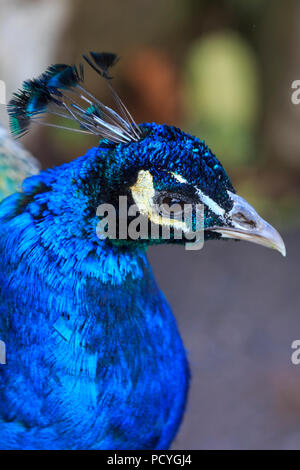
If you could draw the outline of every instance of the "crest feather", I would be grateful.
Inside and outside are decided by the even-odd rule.
[[[109,85],[120,114],[102,103],[83,87],[84,77],[84,68],[81,63],[78,67],[74,65],[58,64],[51,65],[45,72],[35,79],[25,81],[21,90],[14,94],[8,105],[8,111],[10,118],[10,125],[13,134],[18,137],[22,136],[27,132],[32,122],[37,122],[44,125],[59,127],[73,131],[90,133],[117,143],[135,141],[140,140],[141,132],[126,107],[110,84],[111,77],[107,71],[118,61],[116,54],[104,52],[100,53],[90,51],[90,58],[84,55],[85,60]],[[36,119],[46,112],[77,122],[81,129],[76,129],[64,126],[59,126]]]

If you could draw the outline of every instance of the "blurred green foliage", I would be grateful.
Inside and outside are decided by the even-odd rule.
[[[191,46],[187,58],[185,82],[185,89],[187,108],[187,124],[191,132],[206,140],[225,165],[229,167],[239,167],[251,162],[255,154],[255,127],[257,123],[259,114],[259,74],[255,56],[251,48],[237,33],[229,31],[223,31],[208,34],[196,40]]]

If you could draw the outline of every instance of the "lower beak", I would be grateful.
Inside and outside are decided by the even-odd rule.
[[[265,246],[277,250],[284,256],[286,256],[286,250],[285,245],[278,231],[263,219],[259,215],[249,203],[241,197],[228,191],[229,195],[233,202],[233,206],[230,212],[226,216],[228,225],[217,227],[213,227],[208,230],[210,230],[221,234],[223,238],[230,238],[244,240]]]

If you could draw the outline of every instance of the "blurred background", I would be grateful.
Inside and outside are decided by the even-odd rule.
[[[175,125],[204,139],[226,168],[239,194],[246,198],[260,213],[281,231],[287,247],[287,258],[264,248],[235,242],[207,243],[200,252],[189,252],[177,247],[161,247],[150,250],[150,260],[160,284],[173,308],[189,354],[193,379],[185,420],[173,445],[173,449],[251,449],[255,448],[300,449],[300,367],[291,363],[291,343],[300,337],[300,247],[300,106],[292,103],[292,82],[300,79],[300,3],[296,0],[168,0],[161,1],[145,0],[0,0],[0,78],[5,84],[7,102],[23,80],[39,74],[52,62],[79,63],[81,54],[90,50],[116,52],[122,59],[114,70],[114,85],[137,122],[153,121]],[[61,130],[36,126],[21,142],[40,162],[44,168],[66,162],[86,152],[89,147],[97,144],[94,138]],[[87,77],[87,88],[107,104],[113,104],[104,83],[92,72]],[[0,106],[0,123],[8,127],[6,108]]]

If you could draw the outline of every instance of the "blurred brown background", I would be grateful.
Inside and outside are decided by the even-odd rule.
[[[138,122],[153,121],[175,125],[204,139],[224,164],[238,192],[283,233],[287,248],[287,259],[260,247],[239,243],[207,243],[199,254],[172,247],[152,249],[150,255],[155,273],[174,310],[189,353],[193,378],[189,403],[184,423],[173,448],[197,449],[202,448],[300,448],[300,367],[290,362],[292,340],[300,339],[299,239],[300,231],[300,106],[291,103],[291,83],[300,78],[300,3],[296,0],[168,0],[160,1],[144,0],[0,0],[0,78],[6,82],[8,100],[24,79],[40,74],[51,62],[79,63],[81,54],[90,50],[118,52],[122,59],[114,70],[114,85]],[[44,127],[36,127],[21,142],[47,167],[68,161],[84,153],[89,146],[98,144],[93,138]],[[111,99],[102,81],[92,73],[87,75],[87,88],[108,104]],[[7,124],[6,108],[0,105],[0,121]]]

